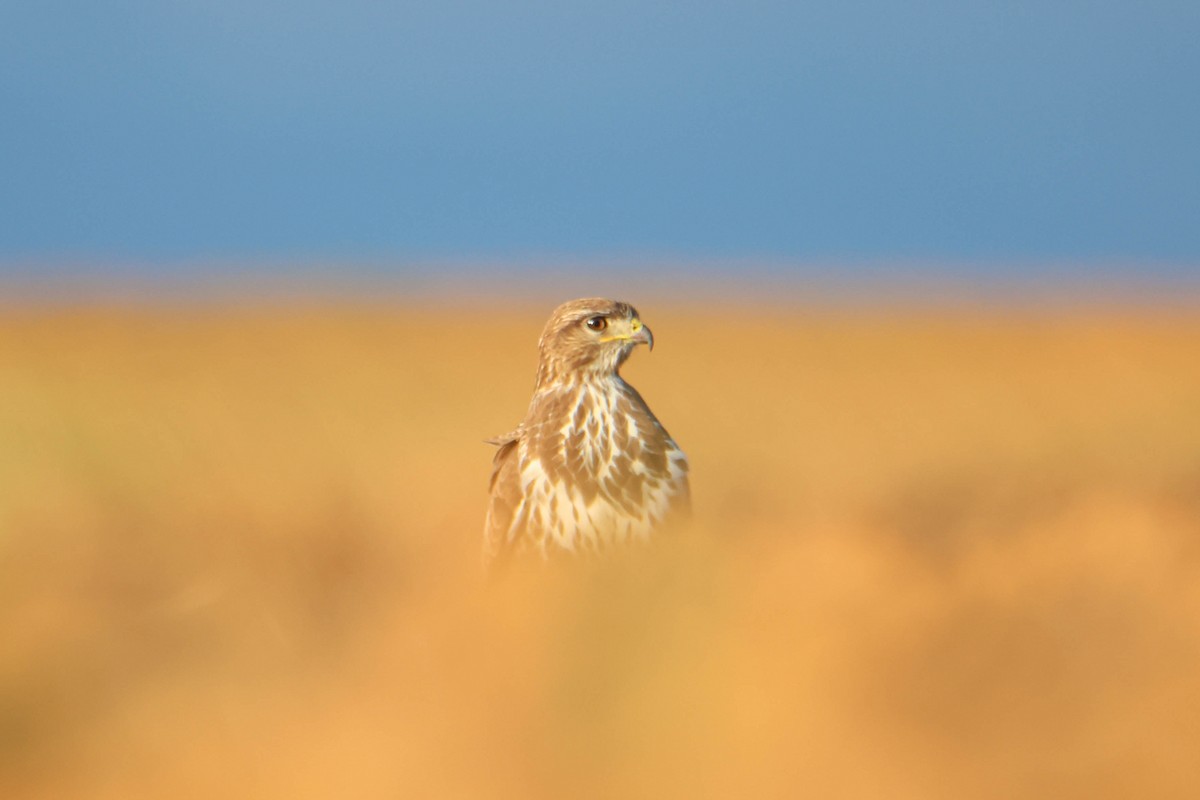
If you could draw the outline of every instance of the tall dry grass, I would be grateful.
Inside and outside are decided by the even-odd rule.
[[[943,311],[642,307],[661,346],[633,358],[626,371],[692,458],[696,522],[688,535],[608,562],[549,570],[533,567],[492,586],[479,576],[479,537],[491,451],[480,440],[509,428],[522,414],[534,371],[534,341],[546,309],[418,308],[380,304],[9,309],[0,318],[0,788],[3,798],[265,797],[1197,797],[1200,778],[1200,315],[1129,310]]]

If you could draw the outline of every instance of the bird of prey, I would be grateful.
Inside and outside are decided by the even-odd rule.
[[[490,499],[485,527],[484,558],[489,564],[519,551],[532,551],[546,558],[561,553],[594,553],[625,542],[645,540],[664,523],[687,514],[690,505],[687,458],[638,393],[618,372],[637,344],[653,345],[653,336],[633,307],[623,302],[592,298],[566,302],[553,312],[539,339],[540,359],[532,399],[522,422],[511,432],[487,441],[497,446],[490,483]]]

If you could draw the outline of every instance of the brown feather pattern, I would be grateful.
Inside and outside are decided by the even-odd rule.
[[[494,457],[485,534],[485,559],[492,561],[528,549],[547,557],[557,553],[596,552],[625,541],[644,540],[669,520],[687,512],[689,504],[688,466],[686,457],[638,393],[618,372],[636,344],[654,341],[634,308],[626,303],[596,298],[567,302],[554,311],[539,340],[539,364],[534,393],[524,419],[514,431],[488,441],[499,447]]]

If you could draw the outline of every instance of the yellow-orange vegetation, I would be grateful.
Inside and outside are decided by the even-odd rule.
[[[536,335],[548,309],[380,303],[10,308],[0,314],[0,795],[6,798],[451,797],[1191,798],[1200,793],[1200,314],[1129,309],[945,310],[639,306],[660,346],[635,355],[625,372],[692,458],[695,525],[684,536],[601,563],[521,570],[492,585],[479,574],[479,539],[492,449],[481,442],[519,420],[533,380]]]

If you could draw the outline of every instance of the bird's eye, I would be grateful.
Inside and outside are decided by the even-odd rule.
[[[586,324],[588,328],[594,331],[602,331],[607,328],[608,322],[606,318],[602,316],[596,316],[587,319]]]

